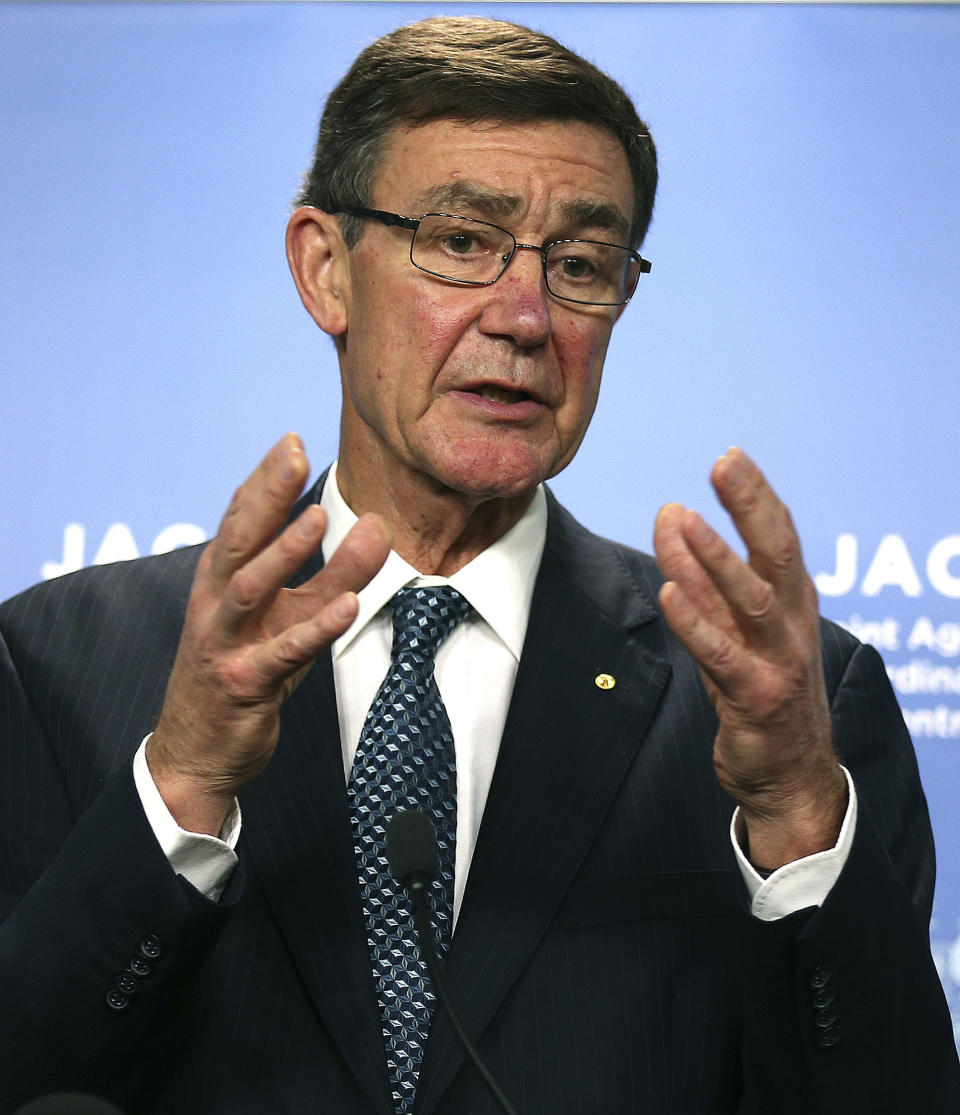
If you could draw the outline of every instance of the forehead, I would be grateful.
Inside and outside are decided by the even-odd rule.
[[[626,155],[618,139],[604,128],[578,121],[491,122],[465,123],[444,119],[415,126],[400,125],[391,133],[381,158],[373,189],[375,205],[415,216],[430,210],[474,211],[479,216],[537,222],[556,220],[628,232],[633,206],[633,183]]]

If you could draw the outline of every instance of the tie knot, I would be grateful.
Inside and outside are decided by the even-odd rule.
[[[405,652],[426,660],[432,659],[441,643],[472,609],[468,601],[451,585],[402,589],[393,598],[393,658]]]

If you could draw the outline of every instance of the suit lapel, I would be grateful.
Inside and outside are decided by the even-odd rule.
[[[534,595],[522,658],[447,969],[447,976],[469,1032],[478,1037],[487,1026],[547,928],[586,853],[640,745],[670,673],[666,660],[645,644],[658,612],[611,547],[581,528],[551,497],[547,541]],[[261,879],[265,893],[316,1010],[377,1112],[389,1115],[392,1105],[377,1004],[370,973],[345,792],[332,664],[324,654],[282,708],[280,744],[269,767],[240,797],[245,817],[243,841]],[[432,1112],[463,1060],[447,1020],[439,1014],[421,1072],[417,1111]],[[296,584],[310,578],[322,563],[319,553],[297,576]],[[319,498],[324,476],[293,512]],[[604,672],[617,680],[613,688],[599,688],[594,679]]]
[[[657,609],[635,582],[613,548],[585,531],[551,499],[548,533],[517,680],[447,968],[448,979],[470,1035],[481,1035],[545,932],[589,848],[642,741],[670,674],[666,660],[645,644],[644,630],[655,647]],[[417,1108],[421,1115],[433,1110],[463,1059],[446,1018],[438,1015],[421,1074]],[[604,673],[616,680],[612,688],[601,688],[595,680]]]
[[[378,1007],[372,982],[346,798],[332,662],[329,653],[321,656],[282,709],[280,742],[268,768],[241,795],[244,824],[242,840],[250,854],[279,927],[319,1016],[378,1113],[393,1112]],[[323,565],[319,552],[300,572],[293,583],[303,583]],[[294,516],[321,492],[325,475],[294,510]]]

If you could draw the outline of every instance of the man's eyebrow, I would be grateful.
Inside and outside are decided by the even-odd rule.
[[[614,236],[622,243],[626,243],[630,232],[630,223],[618,207],[610,203],[578,199],[560,203],[560,211],[564,220],[578,229],[596,229]]]
[[[487,218],[508,219],[520,213],[523,208],[523,200],[519,197],[494,190],[464,179],[427,188],[418,195],[417,204],[421,212],[433,211],[478,213]],[[587,230],[596,230],[614,237],[626,244],[630,231],[630,222],[615,204],[579,198],[559,203],[560,218],[576,236]]]
[[[419,194],[417,201],[425,207],[424,211],[436,209],[455,213],[465,209],[474,211],[490,217],[509,218],[520,212],[522,208],[522,198],[490,189],[468,180],[460,180],[431,187]]]

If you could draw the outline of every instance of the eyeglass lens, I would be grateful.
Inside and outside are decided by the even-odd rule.
[[[441,277],[464,283],[484,284],[493,282],[503,273],[515,249],[516,241],[510,233],[486,222],[455,216],[429,214],[422,217],[411,246],[411,260],[417,267]],[[639,261],[627,248],[592,241],[576,240],[552,244],[546,252],[545,271],[547,289],[557,297],[587,304],[621,304],[630,298],[639,276]]]

